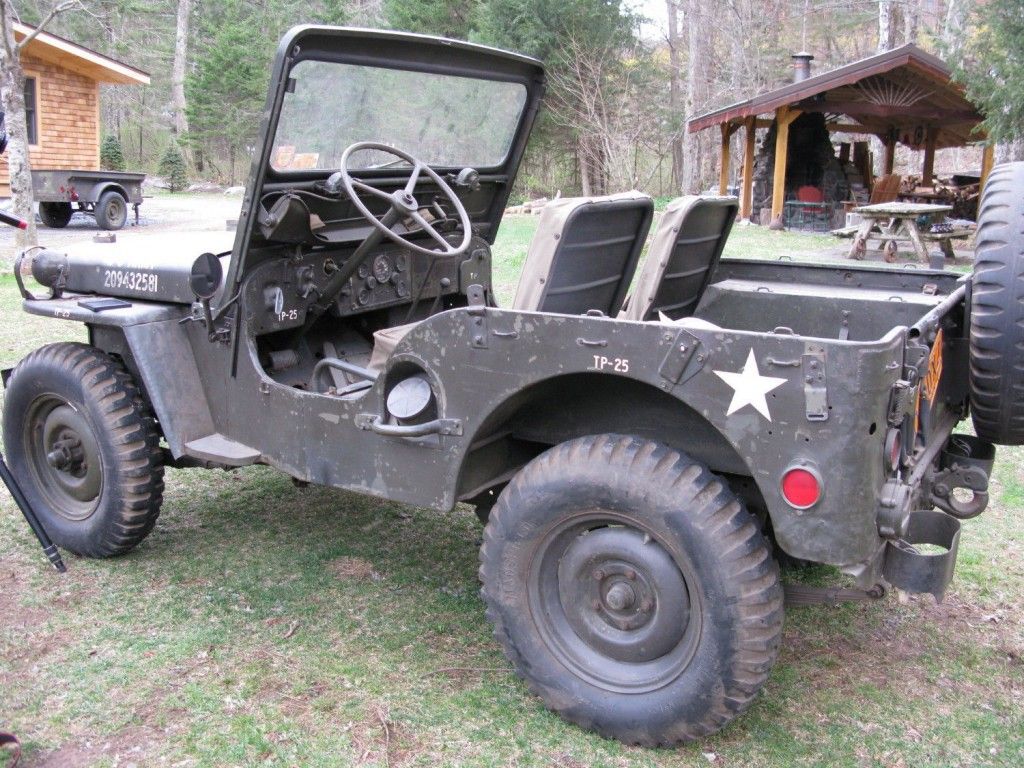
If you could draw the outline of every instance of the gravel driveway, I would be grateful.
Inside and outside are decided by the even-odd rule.
[[[134,226],[134,213],[129,209],[129,223],[116,234],[119,240],[132,240],[137,235],[170,235],[188,232],[225,232],[227,220],[238,218],[242,197],[217,194],[164,193],[145,198],[139,210],[140,216],[138,225]],[[91,215],[76,213],[65,229],[48,229],[37,221],[39,244],[50,248],[63,249],[77,242],[91,242],[94,235],[101,232]],[[0,261],[6,269],[14,262],[14,228],[0,226]]]

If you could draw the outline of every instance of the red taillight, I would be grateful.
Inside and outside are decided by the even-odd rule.
[[[804,468],[797,467],[786,471],[782,478],[781,487],[783,496],[788,504],[797,509],[806,509],[814,505],[821,499],[821,482],[816,474]]]
[[[902,445],[902,434],[900,429],[890,429],[886,436],[885,451],[885,455],[888,467],[891,471],[895,471],[899,466],[901,457]]]

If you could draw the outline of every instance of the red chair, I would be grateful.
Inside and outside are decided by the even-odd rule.
[[[799,206],[801,225],[809,221],[813,226],[819,223],[823,224],[826,229],[830,226],[832,215],[831,207],[825,202],[824,193],[820,188],[810,185],[805,185],[798,188],[797,193],[797,202],[804,204]],[[806,205],[820,202],[821,205]]]

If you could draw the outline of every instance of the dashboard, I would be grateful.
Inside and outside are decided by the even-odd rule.
[[[473,282],[489,287],[490,248],[484,239],[474,236],[466,253],[456,256],[419,254],[398,245],[384,243],[368,256],[344,286],[328,310],[328,314],[341,318],[393,306],[409,304],[462,292]],[[305,323],[310,306],[320,298],[328,281],[344,262],[344,257],[318,250],[295,256],[285,256],[262,263],[247,277],[242,290],[242,306],[252,333],[257,336],[300,327]]]

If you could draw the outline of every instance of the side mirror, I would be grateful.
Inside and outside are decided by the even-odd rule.
[[[200,301],[207,301],[214,296],[220,286],[223,276],[223,269],[219,258],[211,253],[204,253],[195,260],[191,268],[189,281],[191,290]]]

